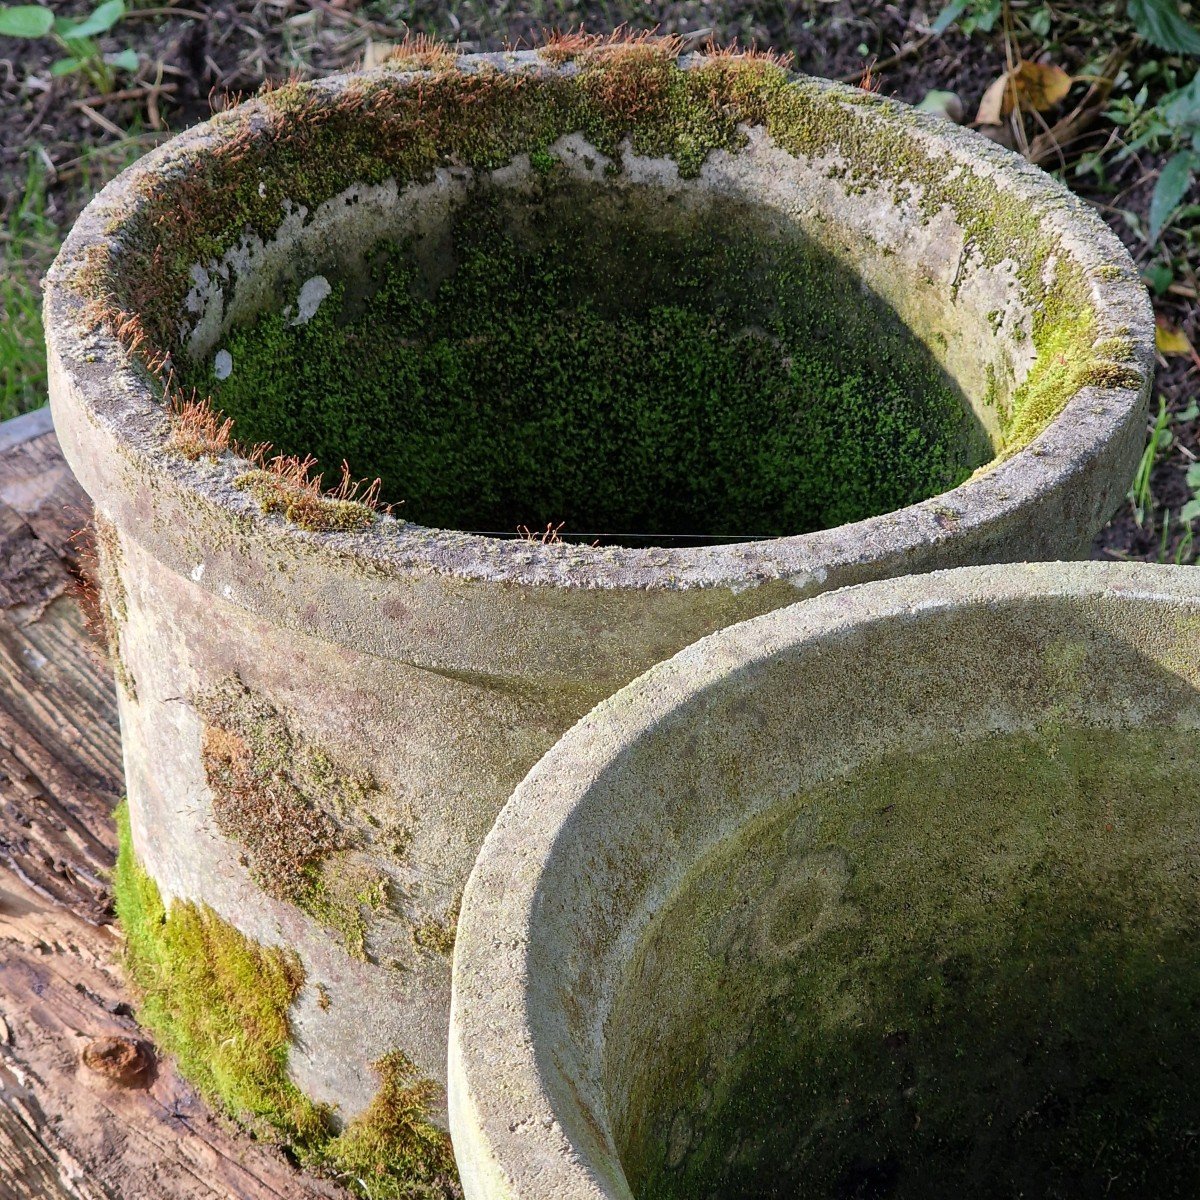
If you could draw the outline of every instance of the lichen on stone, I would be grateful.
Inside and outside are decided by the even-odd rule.
[[[128,599],[121,573],[123,557],[116,526],[97,511],[92,518],[92,537],[98,594],[87,608],[95,631],[102,640],[118,684],[129,700],[137,701],[136,683],[121,651],[121,633],[128,616]]]
[[[388,878],[361,853],[365,837],[353,819],[377,785],[369,775],[341,772],[323,750],[295,732],[277,708],[252,693],[241,681],[230,677],[195,698],[195,706],[204,723],[200,753],[212,795],[213,819],[219,831],[240,845],[244,864],[255,881],[268,895],[293,904],[341,935],[348,953],[367,960],[366,933],[368,918],[388,909]]]
[[[415,925],[412,931],[413,942],[419,949],[433,952],[448,957],[452,957],[455,944],[461,899],[461,894],[442,918],[431,916]]]

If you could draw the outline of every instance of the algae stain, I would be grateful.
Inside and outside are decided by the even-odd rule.
[[[1200,757],[1194,731],[1063,729],[993,736],[915,756],[897,756],[803,796],[737,846],[702,865],[651,935],[619,1000],[608,1023],[607,1091],[617,1099],[621,1159],[638,1200],[690,1197],[959,1197],[1191,1197],[1200,1163],[1200,1051],[1196,1048],[1195,1013],[1200,1010],[1200,896],[1195,883],[1200,851]],[[821,854],[844,853],[848,872],[841,899],[854,916],[807,937],[822,906],[787,840],[798,810],[819,819]],[[795,917],[796,953],[781,957],[788,917]],[[1068,645],[1051,658],[1069,676],[1076,656]]]
[[[139,998],[138,1019],[205,1098],[260,1133],[281,1135],[304,1167],[334,1178],[368,1200],[462,1200],[448,1136],[428,1119],[440,1099],[438,1086],[420,1077],[402,1051],[394,1051],[375,1064],[381,1084],[369,1108],[338,1131],[332,1109],[309,1100],[287,1076],[287,1060],[293,1033],[288,1014],[306,980],[295,953],[261,945],[246,937],[205,905],[180,901],[164,905],[157,885],[137,861],[132,844],[127,807],[124,802],[115,810],[120,846],[113,881],[116,912],[126,939],[126,974]]]

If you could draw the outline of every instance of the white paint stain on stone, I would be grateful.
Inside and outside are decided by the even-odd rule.
[[[331,286],[328,280],[322,275],[316,275],[307,280],[302,286],[298,298],[298,313],[290,324],[297,325],[305,324],[314,316],[323,300],[330,294]]]
[[[228,378],[232,372],[233,366],[233,362],[232,357],[229,351],[222,349],[217,352],[214,358],[214,371],[215,377],[219,380],[224,380]]]
[[[205,563],[198,563],[192,570],[190,574],[192,581],[196,582],[200,582],[205,570]]]

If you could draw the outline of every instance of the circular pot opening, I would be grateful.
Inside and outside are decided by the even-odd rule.
[[[379,481],[378,495],[409,525],[551,541],[683,545],[797,536],[908,509],[1027,447],[1074,399],[1087,406],[1059,431],[1072,439],[998,483],[970,482],[993,506],[1015,505],[1107,442],[1124,459],[1127,418],[1145,403],[1148,344],[1144,296],[1116,241],[1055,184],[966,132],[863,92],[790,76],[774,60],[752,55],[679,56],[676,43],[587,41],[534,54],[455,58],[442,50],[368,75],[284,87],[186,134],[142,163],[95,205],[73,241],[72,286],[157,376],[175,407],[166,452],[221,462],[223,472],[187,476],[245,510],[239,491],[311,532],[363,532],[375,522],[369,505],[321,505],[312,475]],[[251,471],[231,458],[229,417],[240,448],[271,444]],[[941,529],[964,517],[964,504],[937,509]],[[455,541],[463,555],[495,556],[495,546]]]
[[[802,1195],[821,1198],[1191,1196],[1200,1162],[1200,1059],[1194,1043],[1200,1000],[1200,896],[1194,883],[1200,833],[1192,800],[1200,784],[1195,731],[1062,729],[1049,735],[1003,734],[889,759],[797,798],[696,867],[633,960],[607,1025],[608,1094],[622,1114],[615,1131],[623,1169],[638,1200],[728,1200]]]
[[[952,488],[993,455],[991,444],[961,390],[928,350],[856,273],[778,213],[695,182],[677,188],[583,181],[551,153],[506,174],[504,183],[448,177],[426,191],[409,219],[417,233],[377,241],[348,265],[334,258],[314,264],[279,290],[283,302],[225,326],[215,343],[178,362],[182,382],[210,395],[244,438],[331,464],[347,460],[355,477],[378,477],[400,516],[420,524],[494,534],[561,527],[561,537],[588,540],[754,540],[835,526],[899,508]]]
[[[532,1200],[713,1200],[1091,1197],[1193,1196],[1200,1163],[1200,1054],[1194,1047],[1200,999],[1200,825],[1194,800],[1200,782],[1200,594],[1188,569],[1093,563],[955,569],[843,589],[717,632],[662,663],[591,711],[525,777],[487,836],[464,894],[456,943],[449,1063],[451,1126],[469,1200],[512,1195]]]

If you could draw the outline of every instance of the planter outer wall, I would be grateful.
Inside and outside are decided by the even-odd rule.
[[[715,1029],[743,1004],[737,980],[765,995],[768,960],[813,954],[817,943],[804,939],[781,949],[770,921],[773,894],[788,890],[813,862],[848,880],[877,830],[838,846],[805,842],[806,819],[796,800],[829,781],[850,780],[836,797],[852,800],[862,767],[894,754],[971,745],[976,739],[1025,731],[1052,740],[1075,728],[1190,737],[1200,730],[1200,574],[1191,568],[1091,563],[970,568],[847,588],[714,634],[636,680],[583,719],[523,781],[488,836],[466,889],[457,943],[450,1041],[450,1126],[467,1200],[632,1200],[618,1145],[641,1118],[629,1109],[655,1085],[639,1075],[672,1028],[667,1013],[684,1009],[707,968],[689,955],[704,946],[724,979],[716,996],[697,1002]],[[700,877],[728,877],[737,894],[718,919],[685,902],[685,935],[655,932],[665,912]],[[684,1163],[688,1152],[686,1107],[644,1134]],[[765,833],[750,860],[718,852],[777,824],[785,851]],[[990,835],[1002,854],[1028,850],[998,812]],[[1115,846],[1127,835],[1118,810],[1107,815]],[[731,1056],[764,1030],[729,1034]],[[957,814],[944,809],[935,820],[953,840]],[[831,902],[817,922],[854,919]],[[1097,883],[1107,878],[1103,861],[1092,861]],[[1136,810],[1136,786],[1122,804]],[[993,1018],[979,1013],[981,1037]],[[1179,805],[1195,798],[1181,787]]]
[[[975,136],[917,113],[809,81],[846,121],[895,122],[930,153],[996,180],[1015,204],[1035,207],[1088,277],[1102,332],[1128,329],[1138,387],[1083,387],[1031,445],[941,497],[857,524],[776,541],[697,549],[600,549],[508,543],[381,519],[362,534],[310,534],[262,512],[231,481],[246,464],[185,460],[170,452],[162,407],[141,371],[90,314],[76,278],[88,255],[138,203],[140,185],[229,135],[230,114],[153,152],[106,188],[80,218],[49,277],[46,304],[52,410],[63,450],[111,533],[109,602],[117,620],[121,714],[132,834],[137,856],[165,897],[202,901],[252,939],[297,951],[307,979],[292,1012],[295,1035],[289,1070],[304,1092],[350,1116],[367,1105],[376,1083],[368,1064],[399,1048],[431,1079],[443,1081],[451,964],[445,952],[418,943],[418,930],[452,932],[461,890],[480,844],[514,785],[576,720],[635,676],[710,632],[832,588],[864,580],[970,563],[1081,555],[1122,494],[1141,450],[1154,337],[1149,307],[1124,250],[1084,206],[1038,171]],[[217,830],[200,750],[203,728],[195,698],[236,679],[346,775],[370,773],[404,843],[403,852],[365,851],[389,882],[389,909],[370,918],[366,961],[347,955],[338,937],[294,906],[265,896],[246,870],[242,848]],[[882,229],[879,215],[893,207],[886,188],[843,190],[835,171],[796,158],[796,188],[819,188],[822,206],[840,212],[847,240],[903,236],[903,225]],[[918,237],[930,288],[946,288],[967,251],[951,222]],[[533,55],[490,56],[499,70],[547,70]],[[700,179],[737,176],[736,155],[718,152]],[[895,265],[875,264],[873,286],[885,290]],[[778,156],[759,138],[746,153],[766,155],[778,175]],[[350,86],[349,76],[320,84],[332,92]]]

